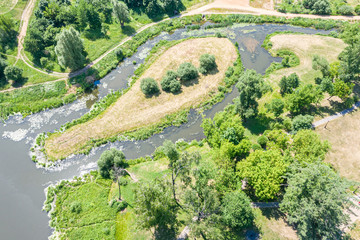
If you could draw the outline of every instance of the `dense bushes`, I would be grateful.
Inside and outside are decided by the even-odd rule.
[[[285,76],[282,77],[279,83],[280,91],[281,95],[289,94],[293,92],[295,88],[296,89],[299,86],[300,82],[299,76],[295,73],[293,73],[287,77]]]
[[[141,80],[141,82],[140,87],[142,91],[145,95],[150,96],[156,94],[160,91],[157,82],[152,78],[145,78]]]
[[[217,66],[215,61],[215,57],[214,55],[206,54],[202,54],[200,58],[200,67],[199,69],[200,73],[204,74],[208,74],[210,71],[214,70]]]
[[[177,73],[181,81],[186,82],[197,78],[199,75],[198,71],[194,65],[188,62],[187,62],[180,65],[178,70]]]
[[[177,79],[178,77],[177,73],[173,71],[167,71],[166,76],[162,79],[161,84],[162,89],[167,92],[176,93],[180,91],[181,89],[181,84],[179,80]]]

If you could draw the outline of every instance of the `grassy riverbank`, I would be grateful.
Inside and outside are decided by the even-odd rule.
[[[46,140],[45,145],[47,156],[51,159],[57,159],[68,156],[69,154],[78,152],[94,140],[112,137],[122,133],[131,131],[160,122],[167,116],[186,109],[197,106],[209,98],[209,94],[217,91],[218,87],[222,82],[227,70],[237,58],[237,51],[233,44],[226,38],[202,38],[200,39],[193,39],[182,42],[169,49],[159,57],[141,76],[141,78],[152,77],[159,83],[162,76],[164,76],[167,70],[175,70],[183,62],[191,62],[198,67],[199,65],[198,59],[202,54],[209,53],[215,55],[218,68],[216,73],[201,76],[193,82],[183,87],[181,92],[175,95],[170,93],[163,92],[158,96],[154,96],[148,99],[140,90],[140,81],[136,81],[129,91],[122,96],[112,105],[105,111],[95,118],[87,122],[72,127],[68,129],[63,133],[57,133],[53,134]],[[88,139],[92,139],[89,143]]]

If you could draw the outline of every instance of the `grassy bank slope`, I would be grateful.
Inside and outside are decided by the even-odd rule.
[[[131,131],[147,125],[155,124],[168,115],[193,106],[196,106],[207,98],[211,92],[216,91],[218,86],[222,81],[226,71],[237,58],[237,52],[235,47],[228,39],[222,38],[206,38],[202,39],[193,39],[185,41],[169,49],[157,59],[147,71],[143,74],[141,78],[151,77],[160,82],[162,76],[164,76],[167,70],[176,70],[181,63],[186,62],[192,62],[195,66],[199,66],[198,60],[202,54],[207,53],[215,55],[218,68],[216,73],[205,76],[201,76],[193,82],[182,88],[182,92],[176,95],[169,93],[161,92],[160,96],[155,96],[151,98],[146,98],[140,89],[140,81],[137,81],[128,92],[121,97],[101,115],[90,121],[73,127],[63,133],[57,133],[52,135],[47,140],[45,146],[46,151],[49,157],[58,159],[79,151],[89,140],[107,138],[123,132]]]

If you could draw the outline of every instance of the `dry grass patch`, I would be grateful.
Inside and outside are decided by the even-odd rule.
[[[250,6],[257,8],[261,8],[270,10],[274,10],[274,0],[250,0]]]
[[[297,73],[303,83],[314,83],[314,79],[321,76],[321,72],[312,69],[312,57],[316,54],[324,57],[331,63],[337,61],[339,55],[344,49],[346,45],[342,40],[331,37],[315,35],[299,34],[279,34],[273,36],[270,40],[273,45],[270,51],[271,54],[275,56],[278,51],[283,50],[288,50],[296,54],[300,60],[300,64],[298,66],[289,68],[283,68],[272,73],[267,77],[267,81],[271,84],[274,90],[273,92],[265,95],[260,102],[264,104],[274,97],[280,97],[278,84],[283,76],[288,76],[293,73]]]
[[[339,171],[340,175],[349,179],[357,181],[360,181],[360,147],[360,137],[359,139],[360,131],[360,111],[356,111],[343,117],[333,121],[329,122],[326,130],[323,125],[319,127],[315,130],[321,135],[322,139],[329,141],[332,147],[330,151],[325,160],[330,163]]]
[[[102,139],[117,135],[124,132],[135,130],[141,127],[155,124],[168,115],[190,107],[195,107],[209,97],[209,93],[217,90],[218,85],[222,82],[226,70],[237,59],[237,52],[235,47],[228,39],[222,38],[202,38],[188,40],[174,46],[169,49],[156,60],[152,65],[132,87],[128,92],[121,97],[102,114],[90,121],[73,127],[62,133],[53,134],[46,142],[45,147],[47,153],[49,157],[58,159],[79,151],[89,140],[96,139]],[[196,82],[187,86],[182,86],[182,92],[176,95],[169,93],[163,92],[158,96],[154,96],[150,98],[146,98],[140,89],[140,80],[149,77],[153,78],[160,83],[161,79],[165,74],[167,70],[176,70],[182,62],[192,62],[197,68],[199,65],[199,59],[201,55],[207,53],[215,55],[219,72],[205,76],[201,76]]]

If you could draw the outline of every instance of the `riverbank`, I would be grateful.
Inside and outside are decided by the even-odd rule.
[[[67,130],[63,133],[55,133],[45,140],[45,148],[47,156],[51,159],[61,159],[73,153],[77,153],[95,140],[110,138],[119,134],[136,130],[136,129],[154,124],[160,121],[167,116],[191,107],[195,107],[208,99],[211,92],[215,93],[225,77],[225,73],[237,58],[237,51],[234,45],[226,38],[201,38],[184,41],[172,47],[162,54],[144,73],[140,78],[143,79],[149,77],[154,78],[158,83],[168,70],[176,70],[181,63],[186,62],[192,62],[195,66],[199,67],[199,59],[201,55],[206,53],[213,54],[216,58],[217,68],[217,72],[213,74],[205,75],[200,76],[196,81],[187,86],[183,86],[182,91],[176,95],[162,91],[160,95],[147,98],[140,92],[140,80],[136,81],[129,91],[122,96],[102,114],[90,121],[73,127]]]

